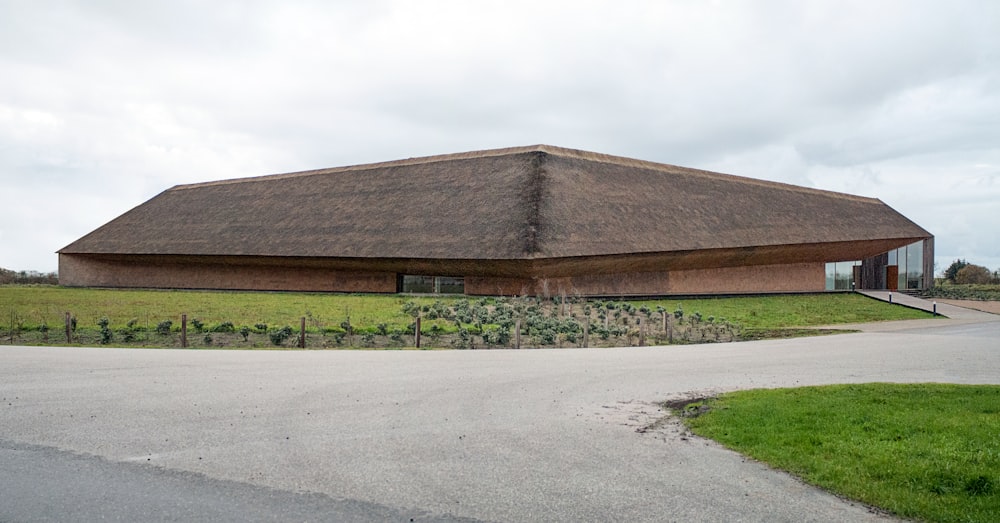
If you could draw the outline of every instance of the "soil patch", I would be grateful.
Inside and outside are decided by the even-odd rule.
[[[707,396],[700,396],[694,397],[671,400],[660,403],[662,407],[670,410],[675,415],[680,417],[689,418],[697,417],[707,412],[711,409],[705,402],[713,397]]]

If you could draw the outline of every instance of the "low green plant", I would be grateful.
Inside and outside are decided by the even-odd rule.
[[[285,326],[284,328],[271,330],[268,334],[271,342],[274,346],[281,346],[288,338],[292,336],[293,332],[292,328],[289,326]]]
[[[990,301],[1000,301],[1000,285],[972,284],[963,285],[951,284],[939,285],[921,292],[921,296],[932,299],[935,298],[961,300]]]
[[[139,330],[137,326],[138,322],[138,319],[133,319],[128,322],[124,328],[119,329],[119,334],[121,334],[123,343],[131,343],[135,341],[137,337],[136,335]]]
[[[233,333],[237,331],[233,323],[228,321],[226,321],[217,325],[211,329],[212,332],[221,333]]]
[[[100,344],[106,345],[110,343],[113,339],[113,332],[109,326],[110,325],[110,321],[107,317],[103,317],[97,322],[100,330]]]
[[[160,335],[168,335],[171,333],[173,322],[170,320],[165,320],[158,323],[155,329],[155,332]]]
[[[463,327],[460,327],[457,332],[457,337],[451,341],[452,346],[457,349],[471,349],[473,345],[473,336],[471,332]]]
[[[510,329],[498,327],[496,328],[491,328],[484,330],[482,337],[484,342],[488,345],[495,346],[507,346],[510,342]]]
[[[444,333],[444,328],[437,324],[432,324],[426,333],[428,337],[432,340],[432,342],[436,343]]]
[[[406,333],[402,330],[398,329],[394,329],[389,335],[388,337],[391,345],[396,346],[401,346],[405,345],[406,341],[404,337]]]

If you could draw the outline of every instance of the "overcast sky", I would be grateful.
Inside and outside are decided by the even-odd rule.
[[[938,272],[956,258],[1000,269],[1000,1],[610,1],[520,2],[424,1],[88,1],[0,0],[0,268],[56,271],[58,249],[173,185],[473,150],[543,143],[877,197],[936,235]]]

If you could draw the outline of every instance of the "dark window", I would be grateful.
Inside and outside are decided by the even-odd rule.
[[[406,293],[434,293],[434,278],[430,276],[407,275],[403,275],[402,278],[400,291]]]
[[[458,277],[435,277],[435,293],[454,294],[464,294],[464,278]]]
[[[451,294],[464,294],[464,279],[460,277],[436,276],[412,275],[402,275],[400,279],[399,292],[406,293]]]

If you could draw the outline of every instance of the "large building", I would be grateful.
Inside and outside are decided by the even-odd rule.
[[[933,236],[880,200],[589,152],[542,145],[425,157],[383,163],[175,186],[58,251],[60,284],[69,286],[365,292],[451,292],[479,295],[567,294],[596,296],[792,292],[805,292],[857,288],[923,288],[933,283]]]

